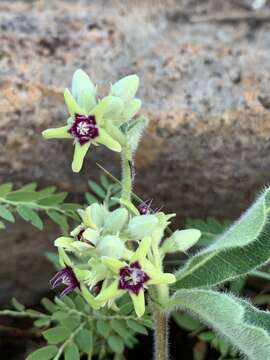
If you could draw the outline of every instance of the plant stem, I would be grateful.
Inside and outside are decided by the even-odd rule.
[[[155,304],[154,306],[153,317],[155,325],[154,333],[155,339],[154,338],[155,342],[154,344],[155,348],[155,360],[167,360],[169,359],[168,350],[168,322],[167,315],[160,310]]]
[[[122,150],[122,194],[121,196],[123,200],[129,201],[131,200],[132,184],[132,155],[131,150],[129,145],[126,145]]]

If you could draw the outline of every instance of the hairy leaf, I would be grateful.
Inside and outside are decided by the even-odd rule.
[[[214,242],[208,247],[192,257],[182,269],[176,273],[177,281],[173,286],[176,288],[191,288],[215,285],[223,282],[227,280],[231,280],[248,273],[262,265],[270,259],[270,241],[269,237],[270,227],[269,215],[270,207],[270,188],[268,188],[242,217]]]
[[[209,290],[197,289],[183,289],[177,291],[170,300],[168,305],[168,309],[172,309],[177,307],[181,309],[192,313],[192,315],[198,317],[203,322],[212,328],[250,359],[263,360],[268,359],[270,352],[270,312],[259,311],[247,302],[230,295]]]

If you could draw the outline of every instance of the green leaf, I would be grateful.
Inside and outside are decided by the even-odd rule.
[[[23,311],[25,310],[25,306],[18,301],[14,296],[11,300],[13,307],[18,311]]]
[[[0,222],[0,230],[7,228],[6,227],[6,226],[1,220]]]
[[[67,197],[67,193],[66,192],[62,192],[60,193],[48,196],[38,200],[38,204],[45,206],[52,206],[62,204],[66,197]]]
[[[42,190],[38,191],[39,197],[40,199],[45,197],[49,197],[48,196],[53,194],[56,190],[56,187],[54,186],[49,186],[51,187],[47,187]]]
[[[57,307],[51,300],[47,298],[43,298],[41,301],[41,303],[46,310],[50,313],[52,314],[57,311]]]
[[[39,198],[39,194],[37,192],[31,191],[24,191],[16,190],[18,191],[11,192],[6,195],[6,199],[9,201],[20,202],[31,202],[35,201]]]
[[[126,322],[125,320],[117,319],[113,319],[110,324],[112,329],[121,337],[124,339],[126,339],[130,334],[128,328],[127,330]]]
[[[69,337],[71,333],[70,329],[68,329],[62,326],[58,326],[51,328],[43,332],[42,334],[49,344],[57,344],[64,341]]]
[[[122,339],[119,336],[115,335],[110,335],[108,339],[108,343],[113,352],[121,354],[124,350],[124,343]]]
[[[207,331],[200,333],[198,336],[199,339],[205,342],[209,342],[213,340],[216,336],[212,331]]]
[[[49,317],[47,318],[42,318],[35,321],[34,320],[34,325],[37,327],[41,327],[48,326],[50,324],[51,320]]]
[[[93,335],[91,331],[86,329],[81,329],[78,333],[75,338],[75,340],[80,350],[85,353],[91,353],[93,350]]]
[[[136,151],[137,148],[143,133],[149,122],[147,121],[149,120],[144,117],[139,117],[130,123],[126,129],[126,132],[129,143],[131,147],[132,151]]]
[[[37,350],[31,354],[25,359],[28,360],[49,360],[53,358],[57,353],[58,352],[58,348],[56,346],[50,345]]]
[[[111,185],[110,180],[109,182],[108,177],[102,174],[101,176],[100,174],[100,180],[101,184],[103,187],[103,188],[107,190]]]
[[[5,198],[6,195],[11,192],[12,188],[12,183],[8,182],[6,183],[5,183],[1,185],[0,186],[0,197]]]
[[[147,329],[142,325],[137,322],[137,321],[130,319],[128,319],[127,322],[128,327],[138,333],[145,335],[149,334],[148,333]]]
[[[80,356],[78,348],[76,344],[75,343],[71,343],[65,348],[64,355],[64,359],[67,360],[79,360],[80,358]]]
[[[18,213],[24,220],[28,221],[34,226],[41,230],[43,229],[43,222],[38,214],[32,209],[25,206],[19,206],[17,209]]]
[[[97,320],[97,324],[96,327],[98,334],[99,334],[105,338],[109,335],[110,330],[110,326],[108,321],[102,320]]]
[[[15,220],[15,219],[12,213],[4,206],[1,206],[0,204],[0,217],[1,217],[6,220],[12,222],[16,221]]]
[[[37,183],[33,182],[28,184],[27,184],[20,188],[20,191],[28,191],[26,192],[31,191],[35,191],[37,187]]]
[[[94,193],[102,199],[104,199],[106,197],[106,193],[103,188],[94,181],[91,180],[88,182],[89,186]]]
[[[69,226],[66,217],[64,215],[60,214],[56,211],[52,210],[48,210],[50,211],[47,211],[48,216],[60,227],[64,234],[67,234],[69,230]]]
[[[181,270],[176,273],[177,282],[173,286],[176,288],[191,288],[216,285],[228,280],[232,280],[238,277],[242,276],[259,267],[269,260],[270,256],[270,243],[269,239],[270,227],[270,221],[269,217],[270,207],[270,188],[268,188],[242,217],[214,242],[210,246],[193,256]]]
[[[197,317],[203,322],[209,326],[236,347],[250,359],[263,360],[268,359],[270,352],[270,312],[259,311],[247,302],[238,299],[234,296],[209,290],[197,289],[183,289],[177,291],[170,300],[167,306],[167,311],[177,307],[185,311],[191,312],[193,316]]]
[[[223,221],[225,222],[220,222],[215,219],[211,217],[209,217],[205,220],[193,219],[188,218],[186,222],[186,228],[195,228],[201,231],[201,237],[197,243],[197,245],[204,246],[206,246],[210,244],[214,241],[216,237],[222,233],[231,225],[231,221],[227,220]]]
[[[65,203],[61,205],[61,209],[68,211],[68,210],[72,211],[76,211],[83,206],[79,205],[81,204],[69,203]]]
[[[176,323],[182,328],[188,331],[194,331],[202,327],[202,324],[196,319],[195,319],[191,316],[185,313],[180,313],[178,312],[173,314],[173,317]]]
[[[85,197],[87,201],[87,203],[91,205],[92,204],[96,202],[99,202],[98,198],[96,197],[92,194],[88,192],[86,194],[85,192]]]

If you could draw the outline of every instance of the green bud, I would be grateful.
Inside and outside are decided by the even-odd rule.
[[[92,82],[89,77],[83,70],[79,69],[77,70],[76,70],[73,76],[72,83],[72,94],[74,97],[79,106],[81,106],[85,111],[90,112],[92,108],[96,105],[96,88]]]
[[[105,209],[104,205],[101,205],[97,203],[95,203],[87,207],[85,211],[86,221],[87,222],[89,222],[89,225],[86,223],[86,225],[93,227],[98,229],[102,227],[104,223],[105,213]]]
[[[126,223],[128,219],[128,211],[124,208],[119,208],[110,213],[109,214],[105,220],[104,229],[113,233],[115,233],[120,232]]]
[[[139,78],[138,76],[134,74],[135,75],[130,75],[123,78],[118,81],[114,84],[113,85],[111,89],[111,94],[115,96],[119,96],[123,101],[128,101],[132,99],[135,95],[139,86]]]
[[[118,119],[121,115],[122,112],[124,108],[124,103],[122,99],[120,97],[112,96],[111,99],[111,101],[108,107],[104,116],[106,119],[113,120],[118,120]]]
[[[158,220],[156,216],[154,215],[139,215],[141,216],[136,216],[131,219],[129,223],[128,228],[130,234],[133,240],[139,240],[147,236],[150,236],[153,232],[158,224]]]
[[[105,256],[117,258],[121,258],[123,255],[125,248],[124,242],[117,236],[111,235],[107,235],[107,236],[100,238],[97,245],[97,249],[100,253],[101,256]]]
[[[200,231],[196,229],[187,229],[183,230],[178,230],[174,232],[172,236],[165,241],[160,250],[164,253],[172,253],[178,251],[184,252],[186,251],[197,243],[201,235]]]

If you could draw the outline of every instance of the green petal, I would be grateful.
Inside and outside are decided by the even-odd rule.
[[[46,139],[68,139],[72,138],[72,135],[67,131],[70,129],[70,125],[65,126],[56,128],[52,128],[45,130],[42,132],[42,136]]]
[[[63,248],[58,248],[59,258],[60,265],[64,267],[67,266],[72,266],[72,263],[70,259],[66,253]]]
[[[79,69],[77,70],[76,70],[73,76],[72,83],[72,94],[74,97],[79,106],[89,113],[91,110],[96,104],[96,88],[92,82],[89,77],[83,70]]]
[[[122,115],[125,120],[129,120],[140,110],[141,106],[141,100],[139,99],[134,99],[128,103],[124,111],[123,111]]]
[[[123,100],[119,97],[112,96],[111,98],[111,102],[109,104],[104,116],[105,117],[110,120],[117,120],[120,116],[124,108],[124,104]]]
[[[103,257],[102,258],[102,263],[109,267],[114,273],[118,274],[120,269],[121,268],[127,265],[126,264],[126,263],[111,257],[107,257],[105,256]]]
[[[83,233],[83,238],[84,238],[89,241],[93,244],[96,245],[98,237],[99,237],[99,231],[89,228],[87,228]]]
[[[98,124],[102,121],[104,115],[107,110],[112,98],[111,96],[107,96],[105,97],[99,101],[99,103],[91,110],[90,114],[95,116]]]
[[[80,286],[81,291],[84,298],[90,305],[92,307],[95,309],[97,309],[101,306],[100,305],[93,296],[90,292],[86,287],[85,285],[81,283]]]
[[[140,317],[144,314],[145,310],[145,302],[144,291],[142,290],[141,289],[138,295],[131,293],[129,293],[133,302],[134,308],[136,313],[138,317]]]
[[[61,237],[57,238],[54,242],[54,245],[57,247],[64,247],[69,246],[73,241],[74,243],[74,239],[70,237]]]
[[[73,270],[75,274],[77,279],[80,281],[84,281],[90,278],[91,274],[91,272],[89,270],[81,269],[74,268]]]
[[[81,170],[83,163],[84,158],[91,144],[89,140],[89,142],[83,145],[80,145],[77,141],[75,144],[74,155],[72,164],[72,168],[73,172],[78,172]]]
[[[121,79],[114,84],[113,85],[111,89],[111,94],[117,96],[118,96],[125,101],[131,100],[135,95],[139,86],[139,78],[137,75],[133,74],[125,77]]]
[[[133,217],[130,221],[128,227],[129,232],[131,237],[135,240],[139,240],[147,236],[151,236],[153,232],[157,227],[159,222],[157,216],[152,214],[148,214],[150,215],[141,215]]]
[[[93,246],[89,244],[85,243],[87,242],[78,241],[74,241],[70,244],[70,248],[74,251],[77,251],[81,253],[93,249]]]
[[[121,152],[121,145],[110,136],[104,129],[100,128],[99,129],[99,135],[96,139],[97,142],[106,146],[111,150],[118,152]]]
[[[173,274],[169,273],[159,273],[155,271],[147,271],[148,276],[149,274],[150,280],[146,283],[150,285],[157,284],[171,284],[175,282],[176,280],[175,276]]]
[[[73,118],[76,113],[86,115],[85,109],[84,111],[77,103],[69,90],[69,89],[66,88],[64,91],[64,97],[66,105],[71,116],[72,116]]]
[[[95,225],[92,227],[96,228],[100,228],[104,225],[104,221],[106,214],[104,205],[98,204],[99,203],[95,203],[87,207],[86,211],[88,215],[89,223]]]
[[[97,249],[100,255],[103,256],[113,257],[117,258],[121,258],[123,256],[125,249],[124,241],[117,236],[113,235],[106,235],[106,236],[99,238],[98,244],[97,245]]]
[[[131,262],[134,261],[138,260],[139,262],[143,262],[148,252],[151,245],[151,237],[144,237],[146,238],[142,239],[136,251],[132,257]]]
[[[84,228],[84,226],[80,224],[81,225],[79,225],[70,232],[70,234],[72,237],[76,237]],[[80,211],[84,211],[82,209],[78,209],[78,213],[80,214]]]
[[[126,292],[123,290],[118,289],[118,280],[115,280],[113,283],[103,290],[100,293],[96,298],[97,301],[102,302],[110,300],[118,297],[124,294]]]

